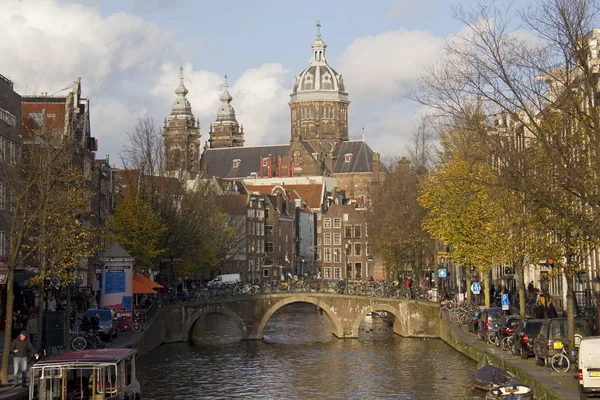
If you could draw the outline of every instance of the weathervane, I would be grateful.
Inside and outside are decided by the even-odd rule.
[[[320,21],[318,20],[316,25],[317,27],[317,39],[320,40],[321,38],[321,34],[320,30],[321,26]]]

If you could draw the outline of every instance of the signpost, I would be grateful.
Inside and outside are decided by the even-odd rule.
[[[480,294],[481,288],[481,286],[479,282],[473,282],[471,285],[471,289],[472,293],[476,295]]]
[[[502,310],[509,310],[510,306],[509,305],[509,295],[507,294],[502,294],[501,297]]]

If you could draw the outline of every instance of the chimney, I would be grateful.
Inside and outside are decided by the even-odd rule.
[[[263,158],[261,157],[259,157],[259,166],[260,174],[260,178],[263,178]]]
[[[372,163],[372,182],[379,182],[380,180],[379,181],[380,154],[375,152],[374,154],[373,152]]]
[[[272,162],[272,158],[273,160],[272,154],[269,154],[268,163],[268,177],[271,178],[273,177]]]
[[[282,160],[281,155],[278,156],[277,165],[277,176],[280,177],[282,176],[282,170],[281,172],[282,164]]]
[[[380,154],[375,152],[372,158],[372,170],[371,193],[373,202],[378,202],[380,195],[380,180],[379,176],[380,164]]]

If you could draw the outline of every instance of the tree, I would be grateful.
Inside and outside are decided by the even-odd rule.
[[[562,270],[567,282],[567,311],[569,318],[569,340],[573,340],[574,325],[573,274],[582,268],[588,250],[596,247],[600,231],[600,182],[597,172],[600,168],[600,115],[597,102],[599,91],[597,67],[598,56],[594,49],[597,32],[592,31],[598,8],[595,0],[543,0],[537,7],[516,11],[510,8],[499,8],[492,2],[483,3],[474,9],[456,8],[455,15],[465,26],[460,35],[448,43],[440,63],[429,70],[414,98],[436,110],[438,121],[456,123],[487,141],[502,176],[502,184],[520,195],[527,203],[527,208],[552,234],[551,241],[559,241],[562,255]],[[472,124],[474,112],[490,117],[489,125]],[[528,35],[523,35],[521,28],[528,29]]]
[[[120,155],[125,170],[135,170],[142,171],[143,174],[149,176],[162,174],[164,172],[163,143],[160,129],[154,120],[149,117],[140,117],[137,122],[132,131],[127,133],[127,140]]]
[[[74,158],[76,142],[50,131],[26,126],[23,143],[20,154],[5,173],[8,184],[8,208],[13,210],[10,235],[9,272],[7,283],[7,308],[5,338],[1,378],[3,382],[9,382],[7,374],[14,295],[13,291],[14,267],[28,265],[38,271],[37,275],[29,281],[30,285],[43,288],[45,282],[51,278],[54,285],[58,287],[66,287],[78,278],[78,265],[94,253],[95,231],[88,222],[91,217],[89,209],[90,194],[82,169]],[[41,338],[42,312],[38,316],[38,334]],[[44,297],[40,295],[37,306],[40,310]]]
[[[106,238],[111,242],[117,242],[130,253],[135,260],[135,270],[140,272],[147,268],[151,268],[159,262],[159,257],[166,251],[159,247],[160,239],[166,228],[158,213],[153,209],[149,200],[143,191],[138,191],[136,187],[128,186],[117,203],[114,217],[110,223],[110,232]]]
[[[431,265],[435,258],[434,249],[434,243],[431,238],[421,227],[422,221],[425,215],[425,209],[417,202],[419,177],[418,173],[410,167],[410,162],[403,157],[387,175],[381,189],[381,196],[374,202],[371,214],[371,230],[374,237],[374,248],[388,268],[395,268],[395,278],[400,279],[401,275],[414,274],[422,278],[423,266],[427,264]]]

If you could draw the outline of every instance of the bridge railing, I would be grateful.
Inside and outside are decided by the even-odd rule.
[[[410,299],[439,302],[445,299],[454,298],[453,294],[440,295],[437,290],[422,287],[412,288],[387,282],[377,281],[372,282],[359,280],[355,281],[308,279],[273,280],[269,282],[226,284],[211,286],[198,287],[189,292],[189,296],[182,298],[177,298],[173,301],[204,301],[265,294],[286,293],[326,293],[383,298]]]

